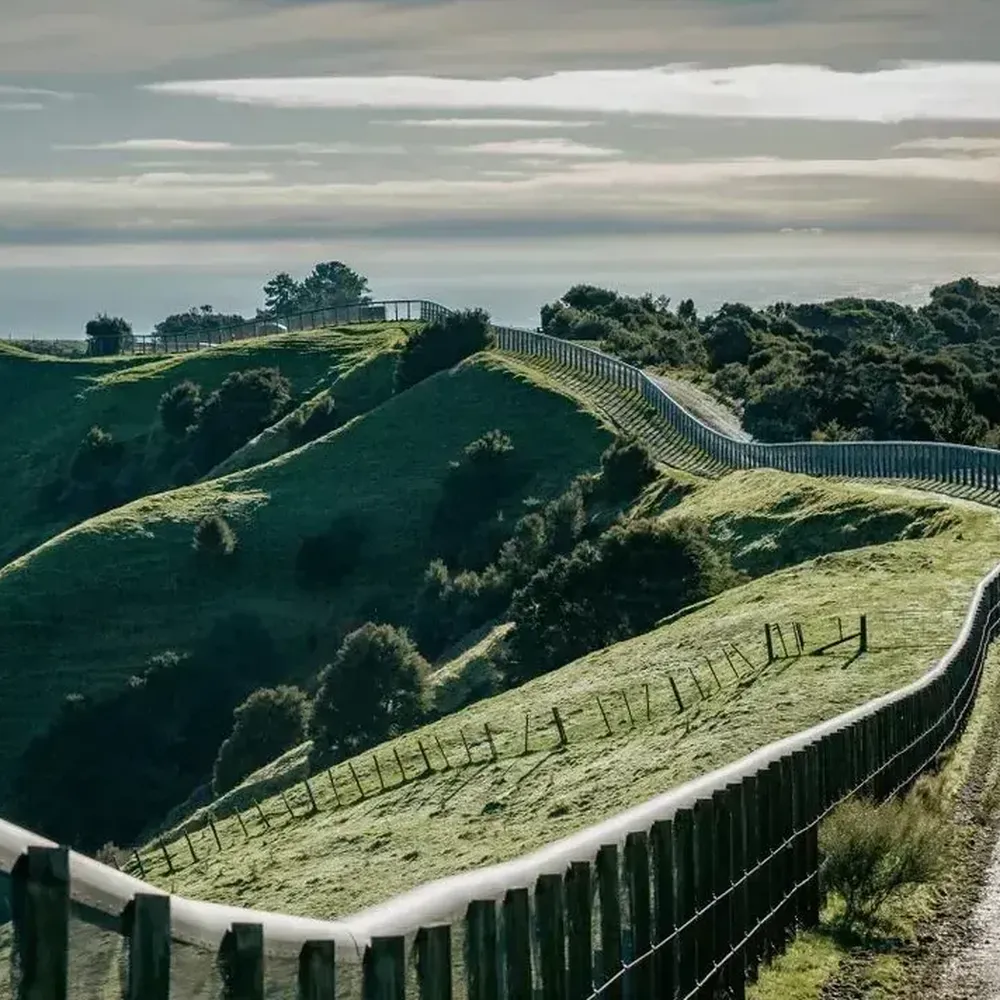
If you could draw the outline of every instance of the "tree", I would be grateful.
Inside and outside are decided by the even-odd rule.
[[[92,482],[97,479],[104,478],[116,471],[120,464],[124,454],[124,447],[121,442],[117,442],[110,433],[95,425],[88,431],[74,455],[70,468],[71,479],[81,482]]]
[[[154,333],[165,342],[173,343],[180,339],[186,342],[198,342],[209,337],[213,332],[225,327],[236,326],[246,322],[246,318],[239,314],[229,314],[217,313],[209,303],[196,308],[192,308],[182,313],[172,314],[154,326]]]
[[[643,488],[655,479],[657,475],[655,461],[646,445],[635,439],[623,440],[617,438],[601,455],[602,483],[609,498],[616,500],[631,500],[637,497]]]
[[[197,426],[196,439],[198,461],[201,468],[209,468],[218,461],[227,456],[276,420],[286,411],[291,401],[291,383],[275,368],[259,368],[229,374],[218,389],[213,392],[203,406]]]
[[[390,625],[368,623],[346,636],[333,662],[320,672],[309,728],[316,757],[343,759],[405,731],[420,721],[425,709],[425,680],[429,667],[406,632]]]
[[[353,303],[366,303],[371,301],[367,279],[342,262],[330,261],[316,264],[311,272],[302,282],[299,288],[297,306],[299,310],[330,309]]]
[[[158,409],[161,423],[166,433],[175,438],[183,438],[198,421],[202,404],[201,387],[190,380],[185,380],[168,389],[160,398]]]
[[[113,317],[101,312],[93,319],[87,322],[85,331],[88,344],[88,354],[92,356],[107,356],[120,354],[132,349],[134,345],[134,338],[131,324],[121,317]]]
[[[300,293],[300,288],[297,282],[286,272],[280,272],[266,282],[263,289],[265,300],[264,314],[270,318],[275,318],[295,312]]]
[[[452,313],[421,328],[409,337],[399,356],[395,376],[396,391],[402,391],[437,372],[452,367],[465,358],[493,345],[495,338],[490,326],[489,314],[480,309]]]
[[[211,514],[202,518],[195,527],[193,539],[193,548],[198,555],[211,560],[219,560],[232,555],[235,551],[237,546],[237,536],[228,522],[221,514]]]
[[[276,688],[262,688],[254,692],[234,710],[232,732],[220,746],[213,770],[213,790],[216,795],[221,795],[238,785],[244,778],[305,739],[308,715],[308,702],[305,694],[297,687],[280,686]]]

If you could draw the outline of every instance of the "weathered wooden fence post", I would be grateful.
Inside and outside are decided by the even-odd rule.
[[[420,1000],[451,1000],[452,996],[451,946],[450,925],[437,925],[419,928],[415,942],[417,972]],[[333,1000],[334,994],[332,990],[322,1000]],[[318,995],[316,1000],[322,999]]]
[[[593,988],[592,909],[591,865],[587,862],[573,862],[565,876],[565,892],[567,919],[568,957],[568,1000],[586,1000]]]
[[[563,898],[563,881],[560,875],[545,874],[539,877],[536,883],[535,896],[538,925],[542,1000],[565,1000],[566,990],[565,917]]]
[[[12,911],[19,972],[18,1000],[66,1000],[68,993],[68,966],[70,898],[69,851],[66,847],[46,848],[31,846],[16,862],[12,871]]]
[[[648,953],[651,946],[651,890],[648,835],[644,832],[632,832],[626,837],[624,858],[628,892],[632,938],[632,960],[637,963],[628,977],[631,983],[630,996],[638,998],[652,997],[653,972],[653,958]]]
[[[492,900],[476,900],[469,903],[466,915],[465,949],[466,953],[466,978],[469,1000],[498,1000],[500,989],[498,975],[496,906]]]
[[[602,967],[604,983],[620,973],[622,966],[621,939],[621,904],[618,848],[614,843],[600,847],[597,857],[597,870],[600,907]],[[621,1000],[623,994],[622,981],[618,979],[604,990],[604,995],[610,1000]]]
[[[529,891],[525,888],[515,888],[506,893],[503,904],[504,948],[507,1000],[533,1000],[533,986],[531,960],[531,932]]]
[[[260,924],[234,923],[224,937],[220,947],[218,959],[223,982],[223,1000],[264,1000],[264,977],[263,928]]]
[[[170,897],[166,895],[138,893],[127,906],[123,918],[123,929],[129,940],[128,959],[127,1000],[170,1000],[171,933],[170,912]]]
[[[396,936],[390,937],[373,937],[365,954],[363,962],[363,1000],[405,1000],[405,938]]]
[[[336,984],[336,942],[327,940],[306,941],[300,949],[298,975],[299,1000],[334,1000]]]

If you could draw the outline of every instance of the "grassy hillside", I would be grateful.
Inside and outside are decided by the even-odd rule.
[[[88,516],[90,512],[67,509],[53,499],[66,476],[75,450],[90,427],[98,424],[125,445],[132,497],[169,488],[169,469],[157,465],[158,401],[165,389],[188,378],[212,391],[230,372],[260,367],[276,366],[291,382],[296,397],[311,396],[398,343],[407,324],[358,327],[282,335],[230,344],[213,349],[159,358],[135,357],[75,360],[38,356],[3,345],[0,351],[0,439],[0,506],[5,516],[0,531],[0,565],[66,527]],[[345,404],[360,413],[365,394],[345,392]]]
[[[50,721],[67,694],[110,691],[142,667],[148,657],[168,649],[185,650],[223,616],[238,612],[257,615],[274,637],[290,677],[312,675],[330,657],[344,629],[368,618],[404,622],[431,551],[428,532],[448,466],[468,442],[497,426],[509,434],[529,477],[509,502],[513,511],[527,496],[552,497],[580,472],[594,468],[612,435],[598,418],[523,364],[490,354],[433,377],[317,441],[263,464],[222,478],[145,498],[74,527],[0,570],[0,742],[3,778],[30,738]],[[351,512],[361,517],[368,536],[360,568],[332,593],[304,592],[294,583],[294,563],[301,537],[324,531],[334,517]],[[192,551],[192,530],[201,517],[219,511],[234,525],[239,541],[234,565],[224,572],[205,572]],[[144,383],[141,367],[114,375],[121,384]]]
[[[329,777],[315,776],[310,783],[320,811],[313,815],[302,780],[306,748],[295,749],[216,805],[222,853],[199,815],[190,819],[197,864],[177,831],[167,838],[177,872],[170,876],[158,849],[141,852],[147,876],[159,885],[195,897],[324,917],[352,912],[433,878],[510,858],[633,805],[688,779],[896,687],[922,673],[948,648],[961,623],[975,584],[1000,555],[1000,515],[972,504],[931,500],[912,492],[834,484],[773,472],[740,472],[701,486],[659,516],[704,518],[717,537],[729,539],[736,563],[757,578],[640,637],[588,655],[569,666],[455,714],[377,750],[384,792],[371,753],[351,762],[366,794],[362,801],[348,766],[337,766]],[[802,624],[808,653],[839,637],[838,616],[846,632],[856,631],[860,613],[868,614],[871,649],[860,657],[854,640],[823,653],[764,662],[763,623],[778,621],[793,655],[791,622]],[[550,709],[559,707],[570,745],[560,751]],[[638,510],[647,514],[665,505],[655,484]],[[259,796],[270,826],[266,829],[252,804]],[[249,842],[231,812],[243,808]],[[668,681],[672,675],[685,707],[680,712]],[[276,791],[285,785],[293,819]],[[498,759],[494,762],[484,725],[489,725]],[[432,770],[427,775],[418,740],[424,744]],[[401,782],[396,750],[408,780]],[[725,648],[741,678],[727,666]]]

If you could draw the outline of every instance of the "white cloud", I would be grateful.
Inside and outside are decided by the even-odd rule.
[[[172,138],[150,139],[133,138],[89,144],[56,144],[53,149],[65,151],[121,151],[136,152],[143,151],[192,153],[199,152],[287,152],[312,155],[399,155],[407,152],[406,147],[401,145],[371,145],[348,142],[322,143],[312,142],[277,143],[236,143],[221,141],[188,140]]]
[[[937,138],[930,137],[906,141],[893,146],[894,150],[919,150],[958,153],[1000,153],[1000,137],[953,137]]]
[[[36,102],[0,102],[0,112],[31,112],[45,110],[47,106],[45,104]]]
[[[280,78],[180,81],[145,85],[145,89],[160,93],[213,98],[220,101],[285,108],[482,109],[524,109],[607,114],[622,113],[677,116],[798,119],[831,121],[896,122],[911,120],[1000,120],[1000,62],[954,62],[946,63],[910,63],[864,72],[840,71],[821,66],[784,64],[754,65],[716,69],[685,65],[660,66],[648,69],[562,72],[540,77],[484,80],[415,76]]]
[[[143,173],[128,179],[134,184],[146,186],[171,185],[201,185],[206,187],[235,184],[265,184],[274,180],[274,175],[265,171],[223,172],[214,173],[204,172],[161,171]]]
[[[36,98],[45,98],[65,101],[74,99],[77,95],[68,92],[39,88],[10,85],[0,85],[0,96]]]
[[[588,120],[562,120],[511,118],[454,118],[375,120],[371,124],[406,127],[466,129],[501,129],[506,128],[519,129],[580,128],[593,126],[596,122]]]
[[[476,154],[527,157],[601,158],[622,155],[620,150],[582,144],[568,139],[555,137],[548,138],[485,142],[462,147],[451,147],[452,150]]]

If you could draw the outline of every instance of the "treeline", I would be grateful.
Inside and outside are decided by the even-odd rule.
[[[673,308],[666,298],[626,296],[591,286],[577,286],[541,310],[542,331],[554,336],[599,342],[602,349],[642,368],[686,369],[742,411],[745,430],[763,441],[898,439],[940,441],[996,447],[1000,439],[1000,289],[965,278],[933,289],[928,303],[918,309],[882,300],[847,298],[812,304],[777,303],[762,310],[732,303],[701,317],[690,299]]]

